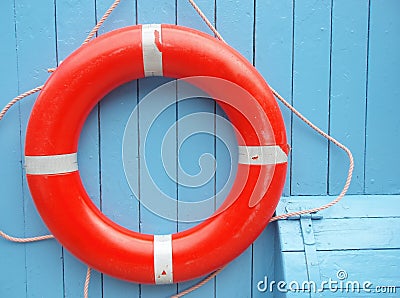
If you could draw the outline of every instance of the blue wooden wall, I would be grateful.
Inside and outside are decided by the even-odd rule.
[[[398,70],[400,66],[400,0],[196,0],[199,5],[229,43],[253,63],[269,83],[319,126],[341,140],[353,150],[356,165],[350,193],[360,195],[400,195],[400,159],[397,154],[400,136],[399,98],[400,88]],[[84,128],[79,145],[79,164],[85,186],[92,199],[106,215],[121,225],[146,233],[168,233],[184,230],[195,223],[180,222],[178,205],[164,205],[164,217],[157,216],[137,201],[164,195],[182,201],[221,200],[232,182],[235,170],[235,142],[231,128],[225,125],[224,115],[213,101],[203,98],[181,101],[166,107],[165,103],[187,92],[187,87],[171,81],[161,96],[156,94],[154,107],[137,105],[151,90],[165,83],[168,79],[154,78],[128,83],[109,94],[92,112]],[[2,0],[0,6],[0,106],[4,106],[10,99],[22,92],[42,84],[48,77],[47,69],[56,66],[79,45],[113,0],[48,0],[42,1],[16,0]],[[0,297],[81,297],[86,268],[54,240],[23,245],[0,240]],[[14,107],[0,123],[0,229],[14,235],[27,236],[46,234],[47,230],[36,211],[28,190],[22,166],[24,139],[28,117],[36,96],[32,96]],[[348,163],[341,152],[283,109],[292,151],[284,196],[325,196],[338,194],[342,186]],[[266,297],[273,293],[260,293],[256,288],[257,281],[266,275],[275,276],[275,225],[270,225],[257,241],[215,279],[194,293],[190,297]],[[210,32],[185,0],[123,0],[99,33],[136,23],[175,23]],[[160,287],[139,285],[122,282],[94,272],[90,287],[90,297],[166,297],[190,286],[194,282]],[[129,118],[133,121],[129,129],[136,132],[136,141],[126,144],[133,154],[127,163],[130,186],[127,181],[122,162],[123,135]],[[166,108],[154,119],[160,107]]]

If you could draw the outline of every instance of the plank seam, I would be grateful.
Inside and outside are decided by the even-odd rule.
[[[400,246],[399,248],[365,248],[362,247],[358,248],[348,248],[340,249],[336,248],[330,249],[332,248],[326,249],[316,249],[316,252],[345,252],[352,251],[356,252],[365,251],[396,251],[400,250]],[[303,248],[302,250],[296,249],[291,250],[287,249],[282,249],[281,252],[286,253],[304,253],[305,251]]]
[[[214,0],[214,26],[216,29],[217,31],[217,0]],[[216,275],[213,280],[213,292],[214,298],[218,297],[217,296],[217,284],[218,278]],[[214,140],[215,163],[215,168],[216,170],[217,150],[217,139],[216,137],[214,138],[215,142]],[[215,129],[215,134],[217,131],[216,116],[217,106],[216,102],[214,102],[215,121],[214,125]],[[214,176],[215,178],[214,191],[216,195],[217,189],[217,176],[216,174]],[[217,203],[217,199],[215,195],[215,208],[216,210]]]
[[[252,63],[255,68],[256,62],[256,0],[253,0],[253,14],[252,35]],[[250,279],[251,285],[255,284],[254,277],[254,269],[255,271],[254,264],[255,257],[254,254],[254,241],[251,245],[251,261],[250,259],[251,265],[251,274]],[[250,294],[252,298],[253,296],[253,286],[250,286]],[[240,157],[240,152],[239,155]]]
[[[328,124],[327,131],[328,135],[331,135],[331,109],[332,87],[332,58],[333,30],[333,0],[331,0],[330,7],[330,38],[329,71],[329,75],[328,98],[328,121],[327,126]],[[331,193],[330,179],[332,172],[331,165],[330,167],[331,155],[331,149],[333,144],[331,143],[327,140],[327,163],[328,161],[327,168],[328,166],[327,171],[326,184],[327,184],[326,188],[327,194]]]
[[[295,22],[296,18],[295,13],[295,6],[296,8],[295,0],[292,0],[292,47],[291,52],[292,50],[291,61],[291,87],[290,98],[291,102],[290,102],[293,107],[294,104],[294,73],[295,51]],[[293,195],[293,178],[292,180],[293,172],[293,156],[291,153],[289,156],[289,161],[288,165],[289,167],[288,172],[290,173],[288,179],[289,177],[289,196]],[[290,113],[290,145],[294,144],[293,143],[293,123],[294,117],[293,113]]]
[[[371,0],[368,0],[367,32],[366,51],[366,57],[367,55],[366,64],[366,73],[365,77],[366,83],[365,88],[365,108],[364,131],[364,144],[363,165],[364,169],[363,174],[363,193],[366,194],[366,183],[367,149],[367,134],[368,112],[368,106],[369,84],[369,70],[370,48],[370,34],[371,12]]]
[[[362,248],[358,248],[334,249],[317,249],[317,252],[329,252],[350,251],[358,252],[363,251],[396,251],[400,250],[400,246],[399,248],[364,248],[360,247]]]
[[[335,221],[340,220],[361,219],[400,219],[400,216],[372,216],[367,215],[363,216],[354,216],[336,217],[324,217],[325,220],[331,220]]]
[[[18,30],[17,13],[16,4],[16,0],[13,1],[14,23],[15,49],[16,57],[17,86],[17,91],[20,95],[20,62],[19,55]],[[21,178],[20,182],[21,184],[22,204],[23,226],[23,234],[26,238],[26,210],[24,200],[25,202],[26,192],[24,186],[24,174],[21,170]],[[20,104],[18,104],[19,131],[19,137],[20,155],[21,165],[24,158],[22,128],[22,115],[21,111]],[[28,295],[28,277],[27,270],[26,270],[24,275],[25,279],[25,291],[27,297]],[[26,245],[24,251],[24,261],[25,269],[29,268],[28,267],[27,260],[27,256]]]
[[[55,39],[55,53],[56,65],[59,66],[59,58],[58,37],[58,32],[57,11],[57,4],[56,0],[53,1],[54,9],[54,19]],[[65,255],[64,248],[65,247],[61,246],[61,258],[62,280],[63,286],[62,284],[63,293],[63,297],[65,298],[67,295],[66,291],[67,291],[66,286],[66,282],[65,261]]]

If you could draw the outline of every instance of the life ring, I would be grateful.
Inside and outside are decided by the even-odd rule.
[[[280,111],[271,91],[262,77],[248,61],[228,45],[210,36],[195,30],[173,25],[137,25],[116,30],[98,37],[69,56],[49,78],[35,103],[29,120],[26,137],[25,160],[26,174],[30,190],[36,206],[47,227],[66,249],[92,268],[117,278],[138,283],[157,284],[181,282],[202,276],[224,266],[245,250],[265,228],[275,209],[283,189],[286,173],[288,149],[284,125]],[[147,76],[164,76],[174,78],[185,78],[211,95],[222,107],[237,130],[239,149],[239,163],[235,182],[224,204],[214,215],[191,229],[170,235],[152,235],[131,231],[116,224],[101,213],[88,196],[81,182],[77,162],[78,141],[81,129],[91,109],[110,91],[123,83]]]

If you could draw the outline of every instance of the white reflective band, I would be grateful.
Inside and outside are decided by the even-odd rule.
[[[239,158],[238,162],[241,164],[245,164],[264,165],[285,163],[289,160],[286,154],[281,148],[281,147],[276,145],[274,146],[239,146]]]
[[[143,59],[144,71],[145,77],[154,76],[163,76],[162,56],[162,52],[160,48],[162,44],[161,28],[161,24],[146,24],[142,26],[142,43]]]
[[[155,284],[169,284],[173,283],[172,250],[172,235],[154,235],[154,262]]]
[[[58,174],[73,172],[78,170],[77,153],[68,154],[47,156],[25,156],[25,166],[26,174],[35,175]]]

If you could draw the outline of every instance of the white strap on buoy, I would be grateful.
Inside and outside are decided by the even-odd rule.
[[[238,162],[241,164],[262,165],[269,165],[285,163],[288,161],[288,157],[281,147],[277,145],[273,145],[269,146],[239,146],[239,158]]]
[[[160,24],[146,24],[142,26],[142,45],[143,57],[144,73],[146,77],[155,76],[163,76],[162,56],[162,52],[159,47],[161,47],[162,43],[162,33]]]
[[[33,175],[38,175],[63,174],[78,171],[77,153],[73,153],[71,154],[56,155],[46,156],[25,156],[25,168],[26,174]]]
[[[173,283],[173,275],[172,252],[172,235],[171,234],[167,235],[154,235],[154,264],[155,284],[169,284]]]

